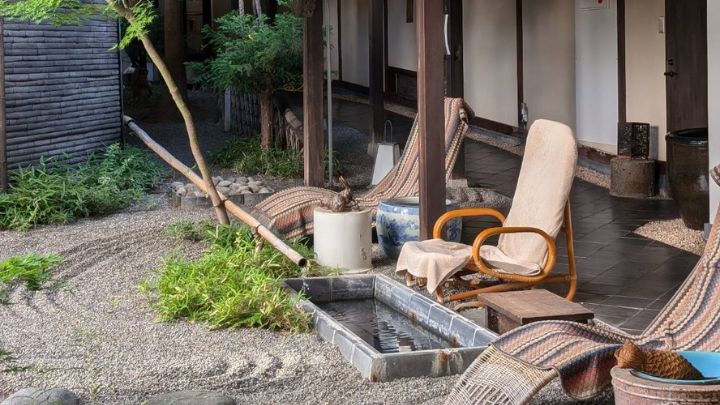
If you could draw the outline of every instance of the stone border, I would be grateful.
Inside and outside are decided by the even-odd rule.
[[[373,382],[380,381],[385,382],[407,377],[438,377],[459,374],[465,371],[476,357],[487,348],[488,344],[497,338],[496,334],[384,275],[380,274],[351,276],[298,279],[286,279],[285,284],[293,293],[302,292],[306,298],[300,301],[301,308],[312,314],[312,322],[318,334],[326,341],[338,347],[343,356],[358,369],[363,377]],[[372,298],[372,297],[415,320],[421,325],[458,346],[450,349],[425,350],[403,353],[382,354],[314,304],[339,300]]]

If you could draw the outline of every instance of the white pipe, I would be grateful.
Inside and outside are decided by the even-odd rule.
[[[332,106],[332,78],[331,43],[331,26],[329,6],[329,0],[324,0],[324,16],[326,24],[326,69],[327,91],[327,107],[328,105],[327,118],[328,144],[328,175],[330,187],[333,185],[333,129]]]

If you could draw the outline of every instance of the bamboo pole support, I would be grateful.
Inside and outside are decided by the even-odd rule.
[[[289,246],[281,239],[270,230],[264,226],[255,218],[237,205],[227,199],[225,195],[219,193],[220,198],[227,211],[234,216],[253,229],[257,234],[300,267],[306,267],[308,263],[306,258]],[[149,148],[172,167],[186,177],[201,190],[207,193],[206,185],[203,179],[190,168],[176,158],[169,151],[153,140],[130,116],[123,116],[124,122],[135,134]]]

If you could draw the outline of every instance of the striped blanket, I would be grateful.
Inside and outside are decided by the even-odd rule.
[[[616,330],[562,321],[549,321],[533,323],[506,333],[492,345],[487,354],[480,357],[460,379],[445,404],[524,403],[558,373],[566,393],[577,399],[589,399],[604,390],[611,383],[610,370],[615,364],[614,353],[625,340],[630,340],[644,348],[657,349],[708,351],[720,351],[720,252],[720,210],[718,212],[703,255],[692,272],[674,296],[644,332],[638,336],[629,335]],[[499,384],[499,369],[518,370],[513,383]],[[720,165],[712,171],[713,178],[720,184]],[[542,370],[551,371],[548,379],[548,374],[542,375]],[[502,402],[496,398],[506,398]]]
[[[316,207],[321,207],[335,195],[334,191],[313,187],[295,187],[275,194],[256,206],[252,215],[262,223],[282,236],[290,239],[313,234],[313,212]],[[419,166],[418,123],[416,118],[400,161],[394,167],[377,185],[364,195],[356,198],[358,205],[362,208],[376,209],[380,201],[392,198],[413,196],[418,193]],[[446,98],[444,103],[445,115],[445,132],[444,136],[446,149],[445,166],[446,180],[450,176],[464,136],[468,128],[468,116],[472,113],[466,106],[463,100],[458,98]]]

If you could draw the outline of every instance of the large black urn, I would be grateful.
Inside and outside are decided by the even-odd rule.
[[[708,147],[708,128],[696,128],[676,131],[666,134],[668,174],[671,192],[674,199],[678,205],[683,221],[687,227],[694,229],[703,229],[704,223],[708,221],[709,215],[709,191],[708,170],[709,166]]]

